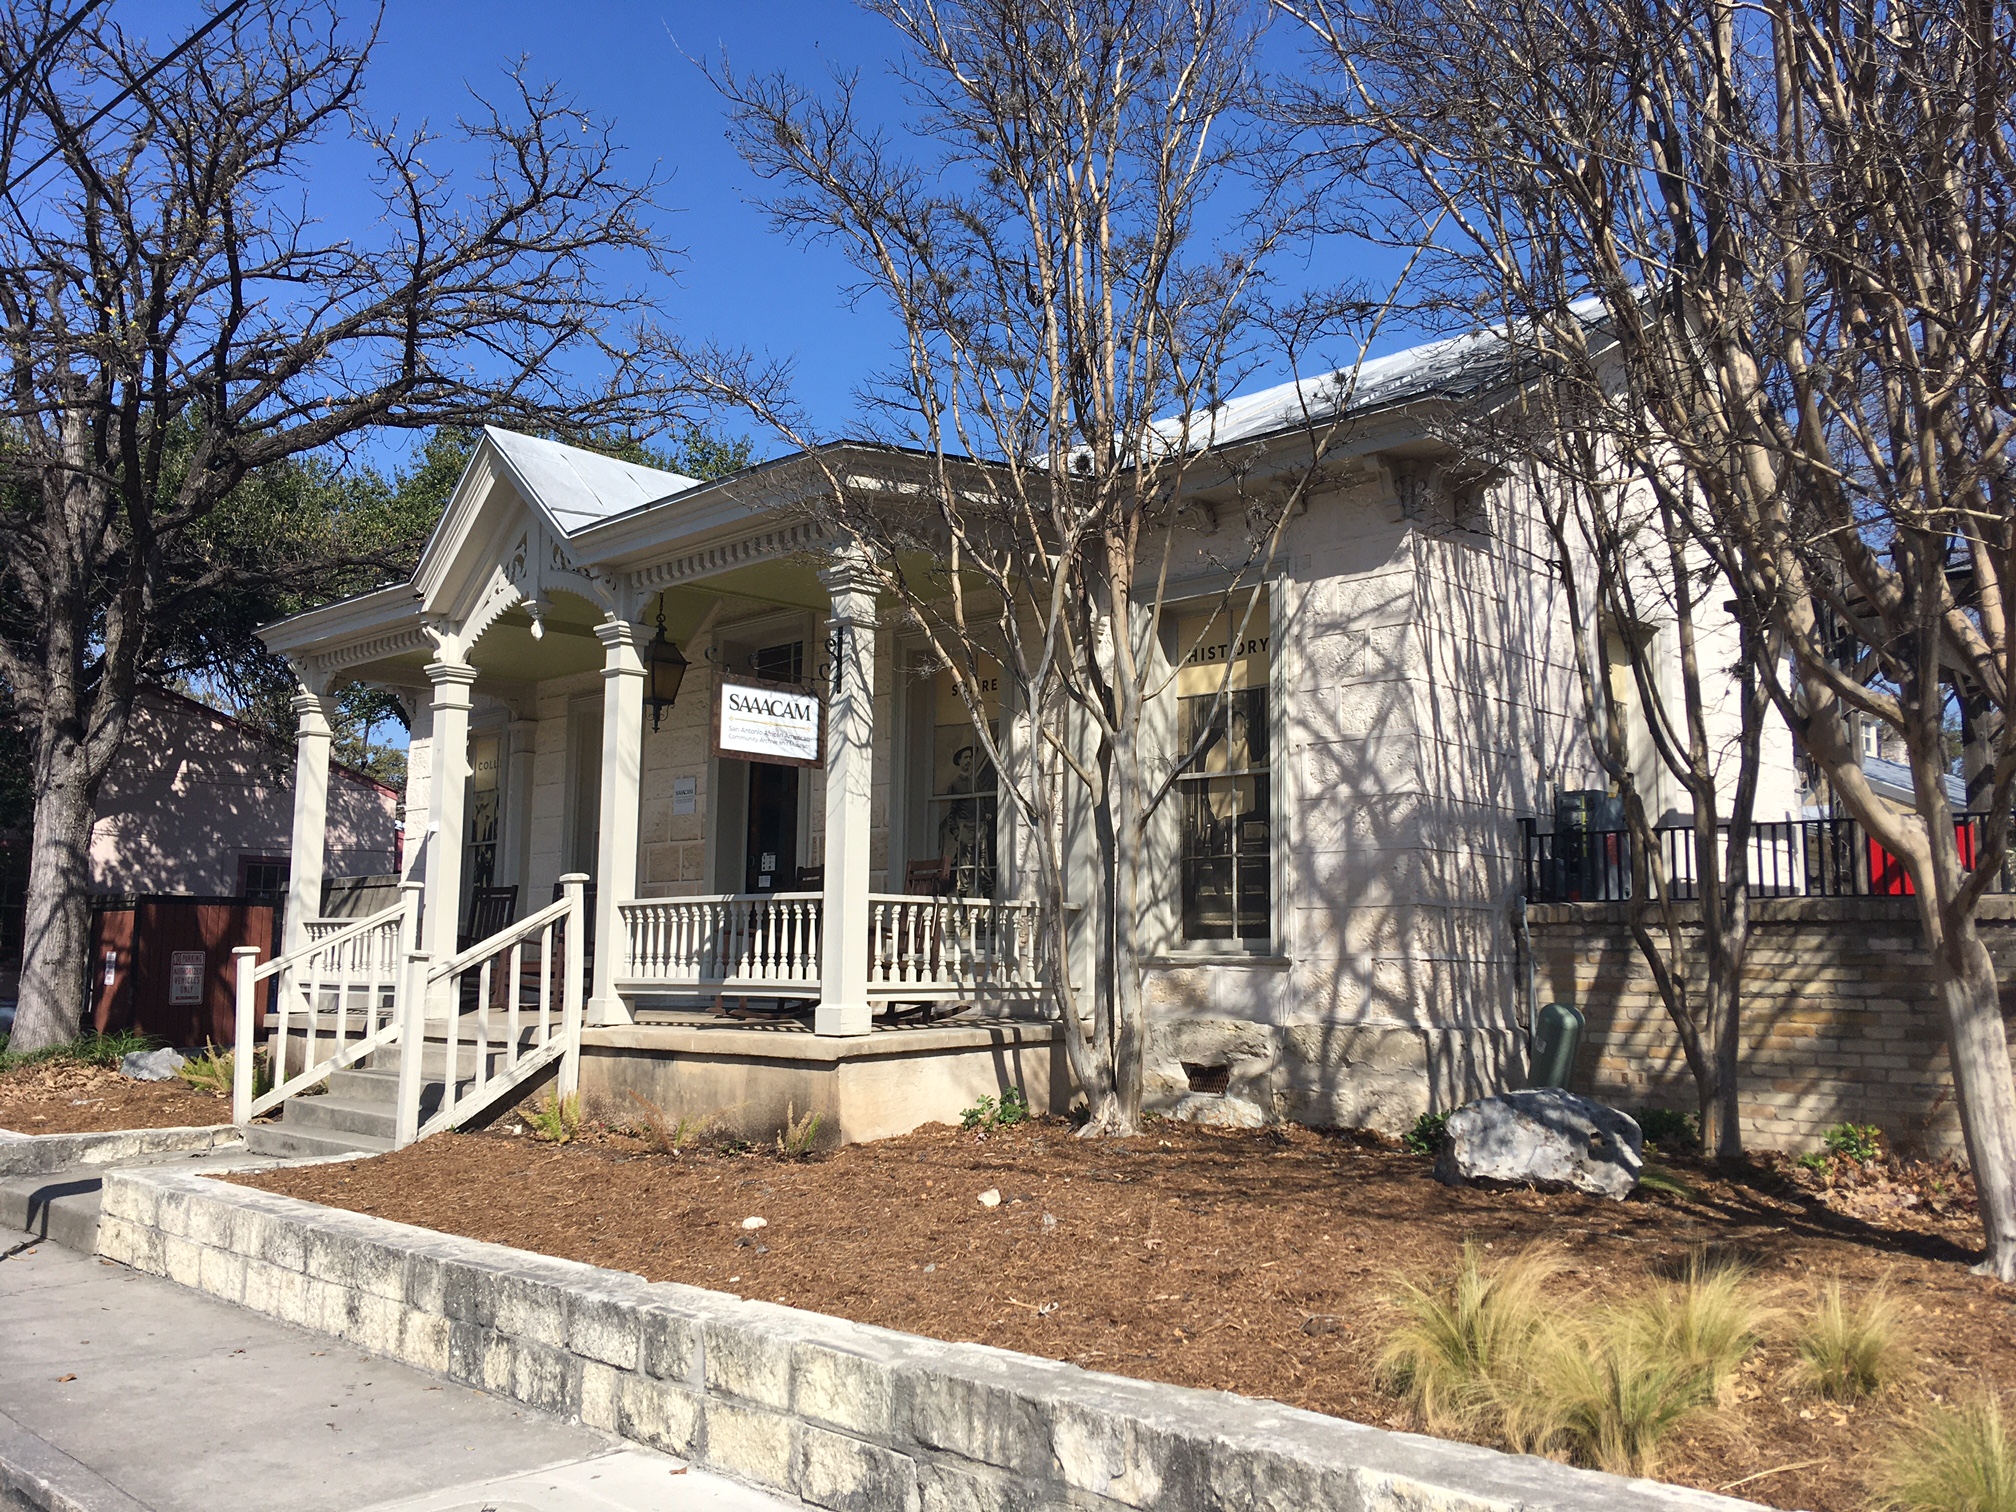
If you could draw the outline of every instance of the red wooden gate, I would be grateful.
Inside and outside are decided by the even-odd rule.
[[[278,909],[274,905],[237,898],[141,895],[100,901],[94,913],[91,960],[91,1022],[97,1030],[134,1029],[178,1046],[231,1045],[235,1031],[231,960],[234,947],[255,946],[262,962],[270,957],[275,941]]]

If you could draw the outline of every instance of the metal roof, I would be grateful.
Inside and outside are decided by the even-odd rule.
[[[531,492],[560,529],[570,536],[612,517],[655,503],[700,486],[699,480],[541,438],[487,426],[483,429],[519,483]]]

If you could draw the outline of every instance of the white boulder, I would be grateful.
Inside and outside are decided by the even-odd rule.
[[[1635,1120],[1618,1110],[1574,1094],[1554,1089],[1533,1089],[1502,1094],[1470,1103],[1450,1114],[1435,1169],[1436,1178],[1453,1185],[1486,1182],[1562,1186],[1622,1201],[1636,1186],[1642,1166],[1643,1136]]]
[[[1266,1126],[1268,1119],[1266,1113],[1254,1103],[1231,1096],[1191,1093],[1183,1096],[1170,1108],[1167,1116],[1175,1120],[1216,1127],[1255,1129]]]

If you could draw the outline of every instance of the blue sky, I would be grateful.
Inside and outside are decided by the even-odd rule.
[[[676,287],[657,291],[681,334],[738,343],[794,359],[800,398],[825,434],[848,430],[856,384],[887,360],[897,344],[894,323],[871,299],[851,308],[843,292],[850,270],[831,250],[794,245],[775,235],[749,198],[757,186],[727,141],[720,99],[683,53],[717,59],[724,48],[738,71],[784,71],[813,84],[834,67],[859,70],[867,105],[893,125],[904,119],[904,101],[887,72],[893,41],[886,24],[843,0],[762,0],[736,5],[710,0],[579,0],[571,5],[511,0],[390,0],[369,79],[367,105],[373,115],[452,133],[455,117],[469,108],[471,88],[496,91],[506,68],[523,56],[533,77],[556,81],[584,107],[615,122],[632,178],[656,169],[664,180],[662,230],[685,253]],[[364,232],[377,207],[360,175],[345,170],[340,149],[307,187],[311,203],[332,232]],[[1378,275],[1395,264],[1384,254],[1334,244],[1310,249],[1287,273],[1314,283]],[[178,36],[202,13],[192,0],[113,0],[122,22],[161,39]],[[1296,62],[1292,36],[1277,30],[1273,52],[1277,67]],[[387,461],[405,450],[403,437],[369,449]],[[436,160],[453,169],[464,159],[446,142]],[[1406,343],[1398,328],[1375,346],[1377,352]],[[759,456],[778,449],[773,439],[754,434]]]

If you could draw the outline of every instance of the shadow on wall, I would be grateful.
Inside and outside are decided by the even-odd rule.
[[[1840,1122],[1876,1123],[1899,1150],[1959,1151],[1962,1135],[1952,1092],[1943,1013],[1933,991],[1932,971],[1907,899],[1759,899],[1745,977],[1739,1090],[1745,1142],[1756,1149],[1816,1148],[1825,1130]],[[1536,911],[1534,931],[1542,996],[1575,997],[1589,1022],[1573,1085],[1632,1112],[1647,1106],[1694,1111],[1695,1087],[1664,1008],[1617,905],[1567,904]],[[2016,982],[2016,905],[1990,899],[1981,929],[2005,981]],[[1705,970],[1694,935],[1694,970]]]
[[[1287,823],[1288,956],[1271,971],[1216,965],[1164,970],[1151,986],[1150,1100],[1183,1116],[1210,1116],[1199,1086],[1223,1068],[1226,1097],[1254,1102],[1270,1117],[1399,1133],[1424,1112],[1447,1109],[1523,1079],[1523,986],[1509,917],[1523,880],[1519,819],[1542,809],[1555,782],[1581,783],[1589,765],[1575,703],[1574,656],[1557,581],[1532,565],[1543,558],[1539,524],[1512,507],[1501,488],[1472,529],[1403,518],[1393,497],[1338,503],[1356,523],[1352,534],[1325,550],[1298,539],[1295,563],[1308,577],[1274,621],[1286,648],[1284,743],[1275,763]]]
[[[146,689],[136,704],[132,726],[100,792],[89,855],[91,888],[98,893],[182,893],[218,897],[242,891],[241,859],[264,858],[284,863],[291,845],[293,751],[267,735],[179,696]],[[389,789],[332,767],[330,783],[325,868],[333,876],[391,871],[396,859],[396,798]]]

